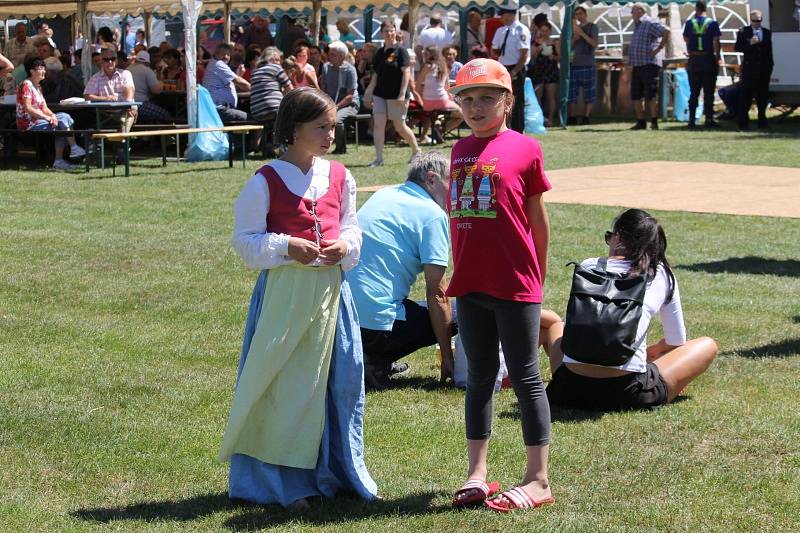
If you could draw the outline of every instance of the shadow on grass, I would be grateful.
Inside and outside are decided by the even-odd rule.
[[[723,352],[723,355],[734,355],[749,358],[782,357],[796,355],[800,355],[800,338],[774,342],[763,346],[733,351]]]
[[[184,522],[203,518],[221,512],[232,512],[236,513],[224,522],[225,527],[234,530],[255,530],[291,522],[318,525],[340,522],[351,522],[363,519],[386,516],[432,514],[452,511],[449,506],[432,506],[430,501],[441,495],[435,492],[423,492],[395,499],[370,502],[365,502],[353,496],[344,496],[331,499],[312,499],[311,509],[301,511],[288,511],[277,505],[260,505],[229,499],[226,493],[220,493],[200,495],[181,500],[148,501],[119,507],[81,509],[70,513],[74,518],[101,523],[129,520],[137,520],[149,522],[163,521]]]
[[[413,376],[415,377],[401,377],[391,380],[391,386],[386,390],[409,389],[420,390],[428,392],[438,390],[448,390],[453,388],[451,384],[441,384],[437,378],[433,377]],[[371,389],[367,389],[367,394],[377,392]]]
[[[312,501],[311,508],[305,511],[287,511],[278,506],[251,506],[244,512],[231,517],[224,521],[224,526],[235,531],[254,531],[289,523],[295,527],[304,526],[320,526],[336,523],[354,523],[362,520],[385,517],[426,515],[453,512],[451,505],[432,506],[431,501],[442,494],[434,492],[422,492],[395,499],[370,502],[347,498],[338,498],[334,500]]]
[[[798,324],[800,324],[800,315],[797,315],[792,318],[793,323]]]
[[[551,422],[575,423],[587,421],[598,420],[604,416],[606,412],[599,410],[587,410],[583,409],[558,406],[551,406]],[[502,411],[498,414],[499,418],[516,420],[520,420],[520,412],[516,403],[513,408],[508,410]]]
[[[675,268],[697,272],[720,273],[771,275],[790,277],[800,276],[800,261],[791,259],[781,260],[752,256],[734,257],[723,260],[704,263],[697,263],[689,265],[679,265]]]

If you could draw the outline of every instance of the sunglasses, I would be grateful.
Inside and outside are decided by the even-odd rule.
[[[105,62],[114,62],[118,59],[115,57],[104,57],[101,59]]]
[[[760,18],[751,18],[751,22],[760,22],[763,20]]]
[[[605,239],[605,243],[608,245],[610,245],[610,243],[611,239],[614,234],[614,232],[610,230],[606,231],[605,231],[604,237]]]

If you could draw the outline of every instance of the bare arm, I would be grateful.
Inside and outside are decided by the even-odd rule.
[[[249,82],[240,76],[236,76],[233,81],[237,88],[244,90],[250,90],[251,86],[250,82]]]
[[[578,25],[574,25],[574,32],[572,42],[574,44],[578,41],[576,40],[582,39],[594,49],[597,45],[597,39],[591,37]]]
[[[547,258],[550,232],[549,221],[542,193],[534,196],[529,197],[526,202],[526,211],[531,229],[536,253],[539,263],[541,277],[542,283],[545,280],[547,271]]]
[[[447,288],[446,267],[437,265],[425,264],[423,268],[426,287],[426,296],[431,324],[442,354],[442,366],[440,372],[441,382],[453,375],[453,355],[451,347],[451,336],[452,318],[450,302],[445,293]]]
[[[403,75],[400,87],[400,91],[397,97],[397,100],[405,100],[406,94],[412,77],[410,65],[402,67]]]
[[[12,62],[8,58],[1,54],[0,55],[0,74],[6,74],[6,71],[11,71],[15,68]]]

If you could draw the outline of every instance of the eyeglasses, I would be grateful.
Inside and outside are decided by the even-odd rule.
[[[114,62],[118,59],[114,57],[104,57],[101,59],[105,62]]]
[[[611,239],[614,234],[614,232],[610,230],[606,231],[605,231],[604,237],[605,239],[605,243],[608,245],[610,245],[610,243]]]

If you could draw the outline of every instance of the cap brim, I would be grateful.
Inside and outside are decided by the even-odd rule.
[[[464,85],[452,87],[447,90],[453,95],[456,95],[465,90],[475,88],[493,88],[500,89],[508,91],[509,89],[501,84],[497,83],[484,82],[482,83],[466,84]]]

